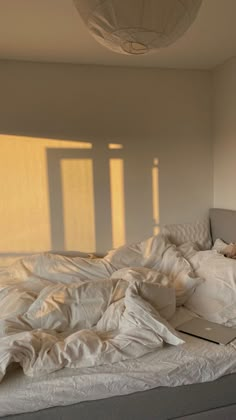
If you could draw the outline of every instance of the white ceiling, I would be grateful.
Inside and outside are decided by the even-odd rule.
[[[204,0],[196,21],[183,37],[170,47],[147,55],[137,57],[121,55],[108,50],[101,46],[91,37],[79,16],[71,0],[0,0],[0,59],[10,59],[49,62],[79,63],[124,66],[210,69],[236,55],[236,0]]]

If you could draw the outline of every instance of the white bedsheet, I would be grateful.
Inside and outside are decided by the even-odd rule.
[[[231,345],[221,346],[182,334],[186,344],[177,347],[167,345],[163,348],[137,359],[120,362],[115,364],[79,369],[65,369],[37,378],[24,376],[21,370],[10,372],[3,380],[0,386],[0,416],[33,411],[60,405],[68,405],[83,401],[99,399],[119,395],[123,395],[146,390],[160,386],[175,386],[195,383],[215,380],[219,377],[236,371],[236,351]],[[178,325],[191,317],[190,312],[180,307],[172,321],[172,325]]]

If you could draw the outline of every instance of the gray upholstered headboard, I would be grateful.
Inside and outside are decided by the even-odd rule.
[[[217,208],[213,209],[210,209],[210,217],[211,231],[213,243],[217,238],[219,238],[223,240],[227,243],[234,242],[236,242],[236,211],[234,210],[216,209]]]

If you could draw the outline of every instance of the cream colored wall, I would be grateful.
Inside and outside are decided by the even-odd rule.
[[[236,58],[234,58],[217,68],[214,72],[214,207],[230,209],[236,210],[236,194],[234,185],[234,181],[236,177]]]
[[[205,214],[213,202],[211,131],[211,74],[205,71],[187,71],[119,68],[107,67],[0,62],[1,99],[0,104],[0,176],[2,188],[0,206],[0,252],[23,252],[54,248],[76,249],[101,252],[125,242],[132,242],[148,236],[157,230],[159,223],[188,222]],[[8,150],[9,142],[13,134],[15,145]],[[84,150],[81,144],[90,143],[92,148]]]

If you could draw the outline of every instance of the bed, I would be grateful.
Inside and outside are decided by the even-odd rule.
[[[27,399],[37,403],[37,397],[40,399],[40,389],[45,388],[50,401],[50,394],[58,395],[57,406],[42,410],[17,415],[5,416],[0,418],[12,420],[61,419],[117,420],[121,418],[126,419],[134,418],[136,420],[199,419],[236,419],[236,397],[235,392],[236,382],[236,356],[232,349],[225,355],[224,349],[218,348],[216,354],[212,360],[206,358],[208,367],[212,363],[211,370],[216,360],[217,369],[221,369],[221,353],[228,357],[229,363],[224,372],[219,372],[219,377],[213,381],[186,385],[168,386],[157,386],[159,381],[155,382],[159,373],[154,371],[157,361],[163,357],[163,362],[168,363],[164,352],[158,354],[158,358],[152,354],[146,355],[134,362],[123,362],[120,367],[114,367],[113,377],[118,389],[114,390],[110,383],[110,393],[101,389],[100,396],[93,394],[90,382],[90,389],[85,386],[91,372],[90,368],[85,368],[77,374],[83,382],[84,393],[88,393],[82,402],[75,403],[71,395],[80,391],[74,386],[76,379],[71,370],[67,370],[66,379],[63,371],[48,376],[46,381],[39,379],[35,380],[25,379],[21,371],[10,371],[0,386],[0,406],[8,401],[11,406],[13,398]],[[233,241],[236,236],[236,211],[216,209],[210,209],[211,231],[213,240],[220,238],[228,242]],[[191,357],[195,357],[196,362],[203,352],[207,356],[208,344],[199,343],[199,339],[191,339],[188,344],[192,349]],[[107,367],[98,367],[96,373],[100,383],[100,388],[106,381],[106,375]],[[188,370],[189,356],[186,352],[179,368]],[[187,312],[182,313],[180,308],[179,315],[181,319],[187,316]],[[175,349],[169,347],[170,359]],[[145,382],[144,391],[142,381]],[[218,372],[214,372],[215,378]]]

